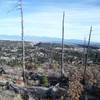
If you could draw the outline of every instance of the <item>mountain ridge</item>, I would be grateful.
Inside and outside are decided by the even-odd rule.
[[[61,38],[52,37],[38,36],[24,36],[24,39],[27,41],[31,41],[44,42],[55,42],[57,43],[61,42]],[[0,40],[14,40],[17,41],[15,40],[20,41],[21,40],[21,36],[17,35],[0,35]],[[84,41],[83,40],[75,39],[65,39],[64,42],[67,43],[81,44],[84,44]],[[100,45],[100,43],[98,42],[91,42],[91,44],[96,45]]]

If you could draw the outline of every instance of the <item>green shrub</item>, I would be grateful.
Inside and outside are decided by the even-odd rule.
[[[44,86],[48,86],[49,82],[48,83],[48,78],[47,77],[43,75],[43,76],[40,77],[40,85]]]

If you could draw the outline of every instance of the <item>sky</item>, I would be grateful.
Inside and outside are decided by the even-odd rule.
[[[23,0],[23,4],[24,20],[24,34],[27,36],[36,36],[55,37],[59,38],[61,37],[62,29],[62,15],[64,10],[65,12],[65,38],[68,39],[79,39],[83,40],[84,38],[88,39],[88,36],[91,25],[93,28],[91,41],[98,42],[100,42],[100,0]],[[20,22],[20,12],[18,8],[18,1],[20,0],[0,0],[0,35],[21,35]]]

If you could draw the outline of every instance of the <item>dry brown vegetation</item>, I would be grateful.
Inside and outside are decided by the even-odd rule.
[[[86,84],[84,84],[83,80],[84,66],[77,67],[72,65],[67,65],[65,68],[65,75],[66,79],[65,77],[67,83],[62,86],[63,85],[59,85],[55,88],[62,88],[65,92],[64,91],[62,95],[60,91],[58,92],[60,96],[60,94],[61,94],[61,98],[56,99],[59,100],[57,99],[64,100],[81,100],[80,97],[84,96],[84,92],[87,91],[84,89],[88,88],[86,89],[91,89],[91,93],[92,91],[94,96],[98,96],[100,99],[100,69],[95,67],[90,67],[88,66],[86,70],[86,74],[85,81]],[[17,94],[13,92],[14,93],[7,92],[9,93],[3,92],[1,90],[0,95],[0,100],[24,100],[21,95],[23,94],[17,93]],[[43,72],[42,74],[47,76],[47,75],[52,76],[56,76],[60,77],[59,72],[60,72],[58,67],[53,69],[53,66],[51,69],[43,67],[42,72]],[[23,84],[24,83],[17,79],[16,79],[15,83],[18,87],[25,88],[19,84]],[[4,77],[7,75],[2,75],[0,76],[1,78],[0,77],[1,80],[4,79],[2,80],[6,79],[4,80],[11,78],[11,76],[7,77],[8,78]],[[35,97],[32,98],[29,94],[29,98],[30,98],[29,100],[33,100]],[[40,72],[40,70],[36,69],[36,72]],[[51,87],[50,84],[47,88],[49,89]],[[94,87],[94,90],[93,90],[90,88]],[[37,86],[39,85],[40,87],[40,83],[38,83]],[[29,85],[27,88],[32,86]],[[9,91],[7,90],[3,89],[5,90],[3,91]],[[45,85],[41,86],[44,87],[45,87]],[[35,95],[34,93],[32,94],[31,95]],[[36,98],[40,99],[37,97],[36,97]],[[51,97],[50,100],[52,100]],[[64,83],[59,83],[62,84]],[[44,98],[43,96],[42,99]],[[34,73],[34,71],[32,72]],[[32,75],[34,76],[34,74]],[[25,99],[27,100],[29,99]],[[51,72],[51,75],[50,74]],[[55,74],[52,74],[53,73]],[[34,81],[33,82],[34,84]]]
[[[97,92],[100,92],[100,70],[99,70],[95,68],[88,67],[86,71],[86,76],[85,80],[86,84],[83,83],[83,77],[84,67],[79,67],[81,68],[73,66],[72,68],[72,66],[68,68],[69,73],[68,76],[69,79],[67,93],[67,99],[65,100],[79,100],[80,97],[83,91],[86,91],[83,89],[88,88],[86,89],[90,88],[95,87],[95,91],[91,90],[93,93],[94,91],[94,95],[98,95],[100,98],[100,94]],[[97,90],[96,92],[96,88],[98,88]]]

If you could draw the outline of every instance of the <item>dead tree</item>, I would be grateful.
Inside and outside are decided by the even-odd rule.
[[[85,88],[85,100],[88,100],[87,95],[87,90],[86,77],[87,64],[88,56],[89,49],[91,37],[92,30],[92,26],[91,25],[90,30],[88,42],[88,44],[84,54],[85,54],[84,57],[84,64],[85,68],[84,68],[83,81]]]
[[[64,68],[63,70],[64,66],[64,26],[65,16],[65,12],[63,12],[62,27],[62,47],[61,60],[61,78],[64,74]]]
[[[8,13],[17,8],[18,9],[19,7],[20,12],[20,16],[21,20],[20,18],[21,22],[21,24],[20,22],[21,26],[21,34],[22,48],[22,63],[23,77],[23,81],[25,82],[26,81],[25,76],[25,52],[24,39],[24,26],[23,13],[23,0],[18,0],[18,4],[14,7],[15,8],[9,11],[8,12]]]
[[[84,40],[83,51],[83,56],[82,54],[83,58],[82,61],[82,65],[85,66],[85,61],[86,49],[86,38],[84,36]]]
[[[26,82],[25,73],[25,53],[24,40],[24,26],[23,13],[23,0],[21,0],[19,1],[20,5],[19,3],[20,8],[20,12],[21,20],[21,29],[22,43],[22,61],[23,75],[23,81]]]
[[[84,83],[85,83],[86,72],[87,66],[88,55],[90,43],[92,30],[92,26],[91,25],[90,30],[89,36],[88,43],[86,50],[83,52],[85,52],[84,55],[84,67],[85,65],[83,77]]]

